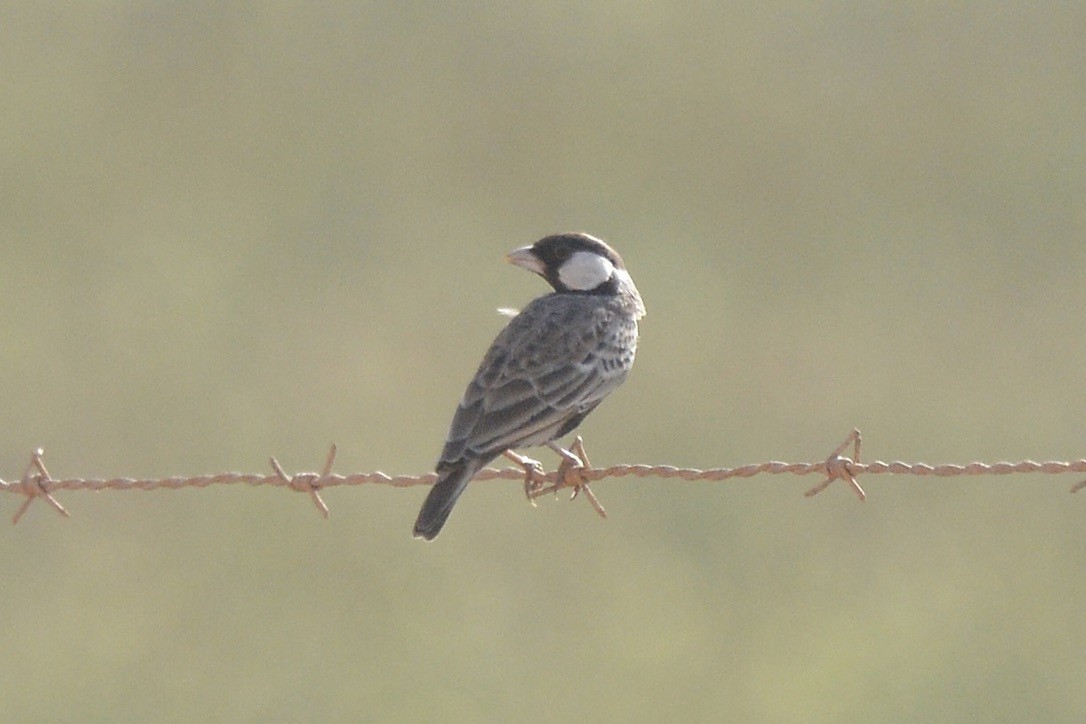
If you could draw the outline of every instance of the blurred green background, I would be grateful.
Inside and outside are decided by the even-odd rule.
[[[594,463],[642,462],[704,467],[823,459],[855,425],[865,432],[865,458],[931,463],[1086,457],[1086,334],[1086,6],[1081,3],[374,3],[14,3],[0,11],[0,260],[3,278],[0,477],[16,480],[36,446],[55,477],[163,476],[266,469],[272,454],[290,471],[318,469],[331,441],[341,445],[336,472],[424,473],[432,467],[463,386],[502,322],[494,308],[521,305],[545,289],[541,281],[502,263],[504,252],[558,230],[583,229],[611,241],[625,257],[649,309],[632,378],[581,427]],[[440,539],[428,546],[409,537],[424,488],[336,488],[325,493],[333,517],[322,521],[305,496],[274,488],[60,494],[70,521],[37,502],[18,526],[3,529],[0,713],[8,721],[280,720],[527,721],[1072,721],[1086,711],[1086,496],[1068,495],[1073,476],[935,479],[867,477],[864,506],[838,483],[813,500],[801,496],[815,478],[764,477],[720,484],[624,479],[594,486],[611,516],[601,523],[584,501],[527,505],[517,482],[470,487]]]

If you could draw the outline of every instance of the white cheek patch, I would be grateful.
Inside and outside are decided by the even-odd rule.
[[[614,266],[608,259],[598,254],[584,251],[577,251],[559,269],[559,281],[566,287],[572,290],[583,291],[591,290],[610,279],[614,271]]]

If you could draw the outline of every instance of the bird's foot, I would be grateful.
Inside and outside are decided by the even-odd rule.
[[[605,510],[589,487],[585,473],[591,469],[591,465],[585,449],[582,438],[577,436],[570,450],[563,449],[554,442],[546,444],[562,459],[557,472],[557,482],[551,487],[555,493],[562,488],[571,487],[573,491],[571,501],[583,492],[597,513],[602,518],[607,518]],[[551,490],[538,491],[537,495],[543,494]]]
[[[589,487],[586,473],[591,470],[591,465],[583,444],[582,438],[578,435],[569,451],[552,442],[546,444],[561,458],[554,483],[548,485],[548,476],[539,462],[510,450],[505,451],[503,455],[524,469],[525,473],[524,491],[527,497],[534,507],[536,498],[567,488],[573,488],[571,500],[583,493],[599,516],[603,518],[607,517],[606,511]]]
[[[525,494],[531,504],[535,507],[535,498],[539,495],[538,491],[542,490],[546,484],[546,475],[540,462],[517,453],[512,450],[505,450],[503,455],[524,469],[525,473],[524,488]]]

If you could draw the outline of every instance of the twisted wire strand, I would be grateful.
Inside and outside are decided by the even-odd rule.
[[[797,463],[771,461],[731,468],[725,467],[702,469],[669,465],[621,464],[600,468],[590,466],[579,439],[574,447],[580,454],[561,451],[564,460],[556,471],[546,472],[534,461],[509,453],[522,467],[484,468],[475,475],[474,481],[523,480],[531,498],[566,487],[586,491],[602,516],[603,510],[587,488],[588,484],[604,479],[628,477],[712,481],[768,475],[790,474],[799,476],[817,474],[825,477],[824,481],[807,491],[808,496],[818,493],[836,479],[851,485],[861,501],[866,495],[855,479],[863,474],[884,474],[947,477],[986,475],[1086,473],[1086,460],[1036,462],[1032,461],[930,465],[897,461],[860,462],[861,433],[855,429],[825,461]],[[53,478],[44,467],[41,449],[34,452],[22,478],[15,481],[0,480],[0,492],[15,493],[26,497],[12,521],[17,522],[34,498],[42,497],[59,512],[69,515],[52,493],[69,490],[174,490],[184,488],[205,488],[217,485],[240,485],[286,487],[308,494],[325,517],[329,511],[318,493],[328,487],[372,484],[408,487],[434,484],[435,473],[416,475],[390,475],[381,471],[343,475],[331,473],[336,451],[334,444],[321,471],[288,475],[273,457],[270,461],[274,472],[269,474],[226,473],[158,478]],[[841,454],[851,443],[854,447],[852,458]],[[1085,481],[1071,488],[1074,492],[1086,486]]]
[[[688,481],[721,481],[732,478],[747,478],[765,474],[791,474],[796,475],[827,474],[827,462],[793,463],[769,461],[733,468],[688,468],[662,464],[618,464],[604,468],[594,468],[584,471],[583,476],[588,482],[625,477],[672,479],[676,478]],[[50,479],[44,483],[49,492],[67,490],[144,490],[202,488],[218,485],[234,485],[296,487],[297,483],[274,474],[257,474],[228,472],[187,477],[147,478],[78,478]],[[981,475],[1086,473],[1086,459],[1071,461],[1033,461],[929,465],[922,463],[889,462],[851,463],[853,474],[883,474],[951,477],[967,475]],[[417,475],[389,475],[379,470],[368,473],[320,475],[302,472],[294,477],[312,475],[312,486],[319,488],[376,484],[404,487],[432,485],[437,476],[432,473]],[[525,473],[521,468],[482,468],[472,481],[523,480]],[[0,481],[0,491],[25,495],[22,481]],[[560,482],[559,474],[553,471],[543,474],[547,483]]]

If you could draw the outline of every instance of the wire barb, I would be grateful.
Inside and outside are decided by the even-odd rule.
[[[320,473],[299,473],[289,477],[275,457],[271,457],[269,461],[276,474],[282,482],[292,489],[309,494],[311,500],[325,519],[330,518],[330,510],[320,495],[321,481],[330,476],[337,452],[337,446],[333,443]]]
[[[525,494],[532,506],[536,506],[535,499],[544,495],[557,492],[564,488],[572,488],[571,501],[583,492],[601,519],[607,517],[606,511],[589,487],[586,474],[592,469],[581,437],[577,436],[569,451],[550,441],[546,445],[560,457],[561,461],[556,473],[549,475],[545,472],[540,462],[510,450],[503,452],[504,456],[521,466],[524,471],[524,488]]]
[[[19,490],[27,497],[13,517],[12,524],[17,524],[36,497],[42,497],[65,518],[71,516],[49,491],[47,485],[53,481],[42,460],[45,451],[40,448],[34,451],[21,479],[18,485]],[[36,469],[37,474],[30,474]]]
[[[862,437],[859,429],[854,428],[849,435],[828,457],[825,462],[827,479],[806,491],[804,497],[811,497],[823,491],[835,480],[842,480],[848,482],[862,503],[866,500],[866,494],[855,478],[857,467],[861,464],[860,460],[861,442]],[[851,442],[854,446],[852,459],[841,455]]]
[[[540,463],[510,450],[504,454],[518,466],[501,469],[485,468],[478,471],[472,482],[496,480],[523,480],[526,495],[531,502],[541,495],[572,487],[575,496],[582,492],[602,518],[607,514],[587,485],[606,478],[634,477],[718,482],[735,478],[749,478],[760,475],[820,475],[826,478],[805,492],[808,497],[818,494],[836,480],[846,481],[860,500],[867,498],[857,479],[864,474],[882,474],[947,477],[985,475],[1086,473],[1086,459],[1067,461],[972,462],[964,465],[872,461],[868,463],[861,462],[861,433],[855,429],[823,462],[792,463],[771,461],[731,468],[723,467],[704,469],[675,467],[671,465],[617,464],[603,468],[592,467],[581,439],[577,438],[569,451],[553,446],[561,461],[556,471],[547,473]],[[328,517],[329,511],[320,494],[326,488],[339,485],[379,484],[400,487],[431,485],[437,480],[434,472],[418,475],[389,475],[380,471],[339,475],[331,473],[337,450],[333,444],[321,472],[288,475],[274,458],[269,459],[273,472],[264,474],[226,472],[217,474],[153,479],[114,478],[108,479],[54,479],[43,464],[43,450],[35,450],[20,480],[9,482],[0,479],[0,492],[20,494],[24,498],[12,521],[17,524],[35,498],[44,498],[60,515],[70,516],[53,495],[58,490],[173,490],[189,487],[204,488],[214,485],[284,486],[307,494],[323,516]],[[1073,486],[1071,493],[1086,488],[1084,481]],[[844,454],[850,445],[854,446],[851,457]]]
[[[553,491],[557,494],[558,490],[568,487],[573,489],[571,500],[575,499],[582,492],[601,518],[606,518],[607,514],[602,505],[589,487],[586,475],[592,468],[581,436],[577,436],[570,450],[564,449],[552,442],[547,445],[562,458],[561,462],[557,471],[557,482],[550,488],[536,492],[537,496]]]

